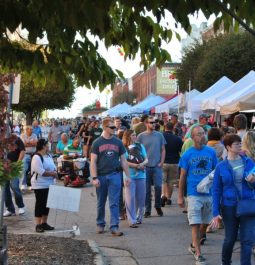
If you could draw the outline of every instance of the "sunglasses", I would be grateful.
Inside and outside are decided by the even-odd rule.
[[[114,126],[107,126],[107,128],[109,128],[113,130],[117,128]]]
[[[150,124],[155,124],[157,122],[152,121],[154,122],[147,122]]]

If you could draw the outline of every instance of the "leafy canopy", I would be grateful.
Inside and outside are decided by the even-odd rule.
[[[35,114],[39,114],[43,111],[47,109],[63,109],[70,106],[73,100],[74,94],[74,89],[72,80],[70,78],[66,78],[61,82],[48,81],[44,86],[35,83],[33,79],[28,75],[24,73],[22,75],[21,82],[20,99],[19,104],[13,106],[14,110],[20,111],[26,114],[30,113],[34,118]]]
[[[255,51],[255,39],[251,34],[244,32],[238,33],[231,33],[220,36],[203,43],[196,42],[195,44],[185,51],[182,62],[179,69],[177,71],[177,77],[179,81],[180,91],[186,91],[189,80],[192,82],[192,87],[199,89],[202,92],[212,85],[224,75],[231,79],[232,81],[236,82],[250,71],[255,69],[254,65]]]
[[[169,11],[175,19],[186,31],[190,32],[189,14],[196,14],[200,9],[208,19],[211,14],[220,15],[222,10],[219,0],[207,0],[203,1],[193,0],[152,0],[148,1],[142,0],[122,0],[118,1],[108,0],[74,0],[70,1],[54,0],[43,0],[39,1],[31,0],[6,0],[0,2],[1,17],[0,26],[0,64],[3,70],[25,71],[41,81],[46,77],[60,82],[64,74],[72,75],[78,85],[85,85],[89,87],[98,85],[102,90],[107,84],[114,83],[116,77],[122,75],[119,71],[111,68],[98,52],[98,40],[102,40],[106,47],[117,45],[124,47],[125,57],[133,58],[140,50],[141,58],[141,63],[145,68],[153,62],[160,66],[166,61],[170,61],[170,56],[168,52],[160,47],[163,40],[169,42],[175,32],[159,23],[165,16],[165,12]],[[255,26],[254,2],[250,0],[243,1],[235,0],[223,0],[223,3],[249,25]],[[8,28],[12,33],[20,26],[28,31],[27,42],[34,45],[34,49],[28,49],[16,41],[11,41],[5,32]],[[233,19],[225,11],[216,21],[216,27],[224,20],[226,30],[234,23]],[[38,39],[42,39],[44,43],[39,45],[35,45]],[[89,36],[96,37],[93,41]]]

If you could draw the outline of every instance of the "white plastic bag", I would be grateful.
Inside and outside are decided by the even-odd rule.
[[[201,181],[197,186],[197,192],[204,193],[209,193],[212,186],[214,175],[214,171],[216,170],[214,170],[210,173],[206,176],[206,177],[201,180]]]

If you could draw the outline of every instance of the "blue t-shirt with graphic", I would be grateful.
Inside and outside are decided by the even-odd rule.
[[[144,170],[138,169],[132,168],[134,167],[129,167],[130,178],[135,179],[141,179],[146,178],[145,168]],[[142,154],[143,158],[146,158],[147,156],[146,151],[144,145],[140,144],[141,148],[141,156]],[[126,158],[128,158],[128,152],[126,152]]]
[[[190,196],[190,195],[195,196],[211,196],[211,192],[210,194],[201,193],[197,192],[197,186],[201,180],[205,177],[215,168],[218,161],[217,158],[215,150],[212,148],[207,146],[203,146],[202,149],[197,149],[193,147],[192,147],[185,152],[181,158],[179,162],[179,167],[185,169],[187,173],[187,195]]]

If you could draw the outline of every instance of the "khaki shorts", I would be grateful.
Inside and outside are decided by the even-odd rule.
[[[163,184],[173,184],[177,182],[178,178],[178,164],[163,164],[163,180],[162,178]]]
[[[212,197],[210,196],[189,196],[187,197],[188,205],[188,217],[189,223],[190,225],[199,224],[209,224],[213,218],[212,213]]]

